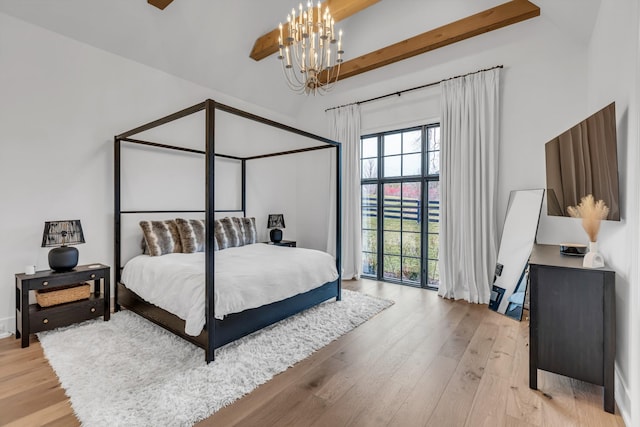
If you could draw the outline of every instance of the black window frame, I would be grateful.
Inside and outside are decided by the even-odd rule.
[[[440,182],[440,167],[437,174],[429,174],[429,154],[440,150],[429,150],[428,141],[428,129],[440,128],[440,123],[436,122],[425,125],[421,125],[394,130],[362,135],[360,139],[360,148],[362,148],[362,140],[370,138],[377,138],[377,177],[363,178],[361,170],[361,190],[363,185],[375,185],[377,197],[376,212],[377,216],[376,227],[376,274],[372,275],[363,271],[363,277],[381,281],[435,290],[439,288],[428,284],[428,272],[429,261],[438,261],[428,257],[429,243],[429,182]],[[407,280],[384,277],[384,185],[396,183],[400,185],[412,182],[418,182],[421,187],[420,201],[422,208],[420,225],[421,243],[420,253],[421,275],[419,283]],[[403,176],[404,149],[397,155],[401,158],[400,171],[400,176],[385,177],[384,170],[384,158],[395,155],[384,156],[384,137],[389,135],[406,133],[417,130],[421,130],[421,174]],[[359,160],[362,166],[364,160],[372,157],[363,158],[361,150]],[[402,249],[403,232],[401,227],[400,236],[400,244]],[[401,251],[400,259],[401,265],[405,257]],[[372,230],[364,228],[364,223],[361,227],[361,236],[364,230]],[[363,247],[362,254],[374,252],[365,252]],[[361,194],[361,208],[363,199]],[[406,258],[417,258],[410,256]]]

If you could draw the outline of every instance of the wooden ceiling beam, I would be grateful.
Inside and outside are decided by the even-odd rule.
[[[162,10],[163,10],[174,0],[147,0],[148,4],[150,4]]]
[[[380,67],[381,67],[433,50],[488,32],[532,18],[540,15],[540,8],[527,0],[513,0],[413,37],[342,63],[340,70],[339,81]]]
[[[340,21],[380,1],[381,0],[325,0],[321,5],[322,11],[328,6],[332,17],[336,23]],[[277,28],[258,38],[255,42],[250,55],[252,59],[259,61],[277,52],[278,48],[279,29]],[[283,22],[283,32],[288,35],[288,24]],[[306,5],[306,1],[302,2]]]

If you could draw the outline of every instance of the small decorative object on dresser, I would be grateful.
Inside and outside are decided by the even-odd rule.
[[[102,264],[78,266],[72,271],[61,272],[49,270],[41,271],[30,274],[15,274],[16,298],[16,339],[22,339],[21,344],[23,348],[29,346],[29,334],[57,328],[101,316],[108,322],[110,315],[110,267]],[[29,294],[33,291],[36,293],[36,304],[30,304]]]
[[[560,252],[562,255],[582,257],[587,253],[587,246],[583,244],[571,243],[561,243],[559,247],[560,247]]]
[[[268,219],[268,224],[267,228],[271,228],[270,234],[270,238],[271,242],[276,243],[280,242],[282,239],[282,232],[281,228],[285,228],[285,224],[283,214],[269,214]]]
[[[55,247],[49,252],[48,259],[49,265],[51,269],[59,272],[72,270],[78,264],[78,250],[74,247],[66,246],[85,243],[84,237],[80,220],[65,220],[63,221],[47,221],[45,224],[42,241],[42,247]]]
[[[578,218],[582,218],[582,225],[589,238],[589,251],[585,256],[583,262],[583,266],[589,268],[599,268],[604,267],[604,260],[602,255],[598,252],[597,237],[599,231],[601,220],[607,218],[609,212],[609,208],[605,204],[603,200],[599,200],[595,202],[593,195],[589,194],[581,199],[580,203],[577,207],[570,206],[566,208],[571,217]]]

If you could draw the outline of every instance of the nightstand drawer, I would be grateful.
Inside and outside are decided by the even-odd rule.
[[[30,306],[31,333],[49,330],[98,317],[103,316],[104,312],[104,299],[92,297],[89,299],[42,309],[35,306]]]
[[[47,289],[51,287],[63,284],[68,284],[70,281],[68,273],[49,274],[47,277],[36,277],[25,280],[28,282],[28,289],[33,290]],[[95,271],[87,271],[73,272],[73,281],[82,282],[101,279],[105,277],[105,270],[97,270]]]

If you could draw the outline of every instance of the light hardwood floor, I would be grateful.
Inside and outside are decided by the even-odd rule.
[[[621,416],[603,412],[601,388],[539,370],[539,392],[528,389],[528,321],[518,322],[490,311],[486,307],[440,299],[434,292],[373,281],[346,281],[344,287],[395,301],[393,306],[273,379],[238,401],[198,424],[202,426],[521,426],[624,426]],[[0,340],[0,426],[68,426],[79,425],[67,400],[35,337],[28,349],[21,349],[18,341],[12,337]]]

